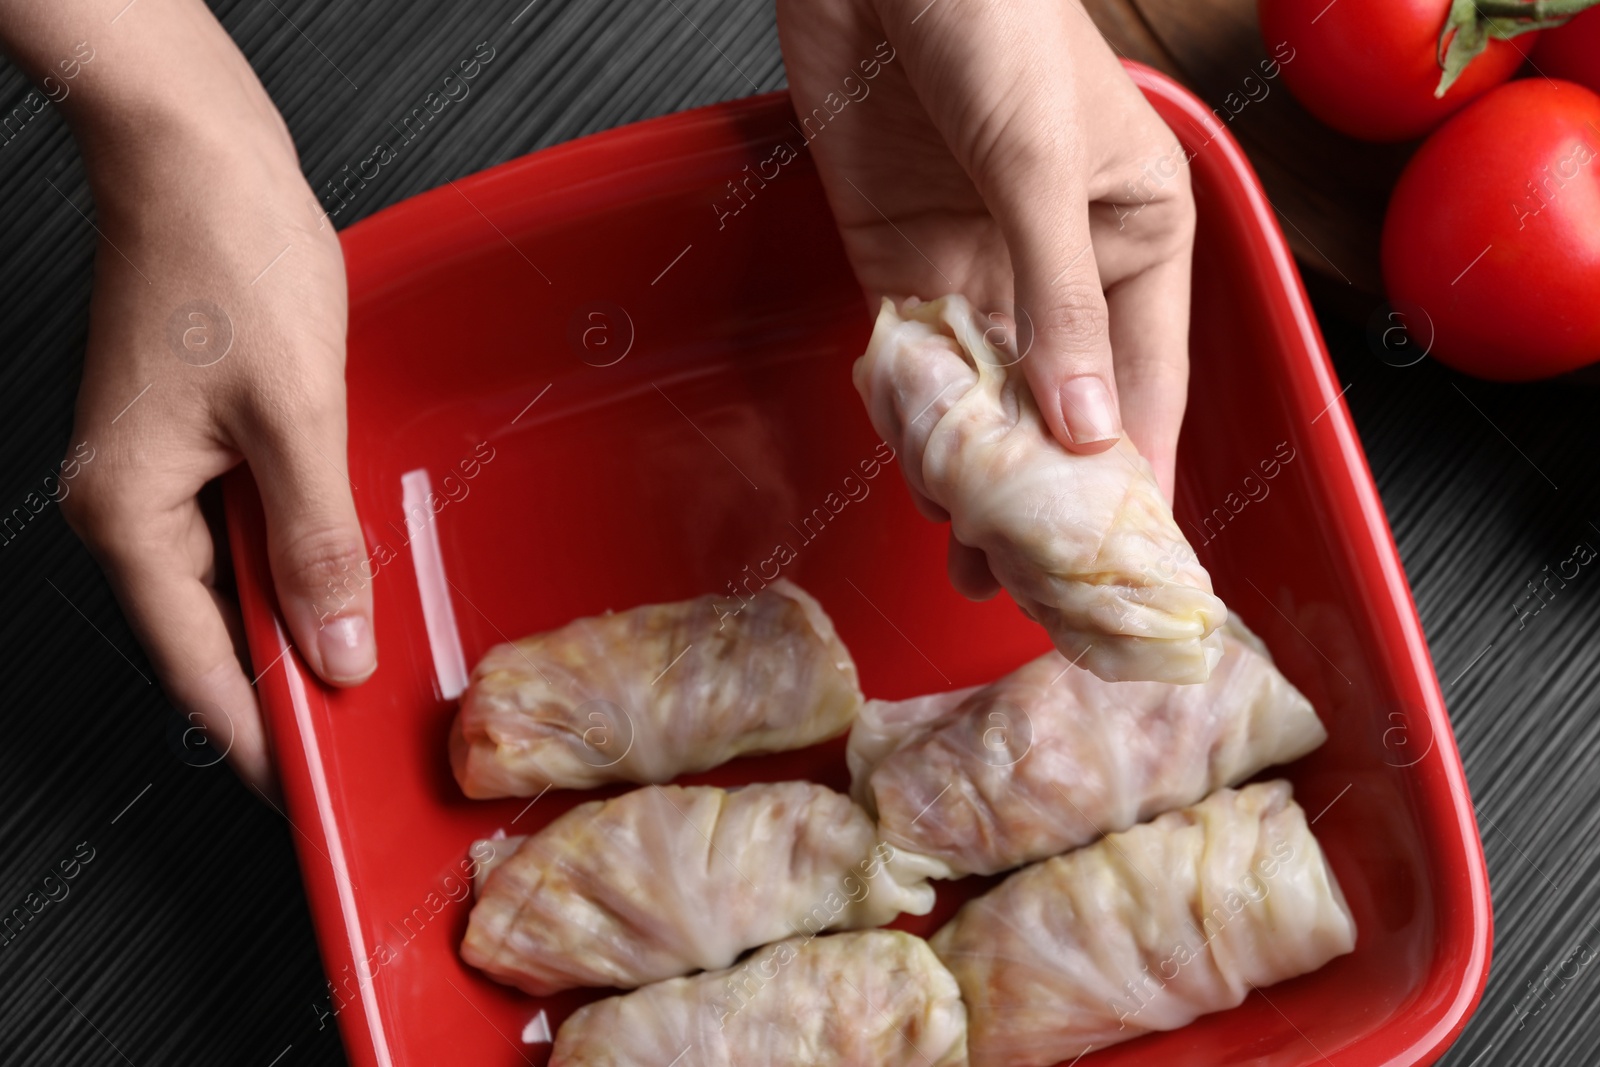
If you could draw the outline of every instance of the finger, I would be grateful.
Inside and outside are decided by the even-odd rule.
[[[1182,254],[1163,261],[1113,286],[1107,293],[1112,344],[1116,352],[1116,379],[1128,436],[1153,467],[1160,489],[1170,502],[1173,497],[1177,444],[1187,397],[1188,369],[1188,325],[1191,261],[1186,247]]]
[[[917,6],[894,7],[890,33],[922,45],[906,48],[905,69],[922,102],[997,223],[1010,253],[1017,321],[1031,324],[1031,340],[1022,339],[1022,368],[1050,432],[1069,450],[1089,454],[1110,448],[1121,434],[1105,300],[1090,234],[1088,179],[1096,167],[1085,132],[1099,116],[1083,114],[1076,74],[1081,65],[1114,62],[1082,10],[1069,11],[1047,0],[1027,0],[1012,4],[959,3],[919,26],[898,21]]]
[[[973,601],[984,601],[990,599],[999,592],[1000,586],[990,570],[986,554],[980,550],[961,543],[952,532],[948,542],[947,565],[952,586],[962,595]]]
[[[190,722],[201,727],[209,744],[223,753],[242,779],[269,797],[278,793],[255,693],[241,666],[220,599],[208,585],[215,549],[199,507],[192,498],[169,511],[150,514],[125,497],[109,497],[90,482],[62,502],[68,521],[103,565],[132,628],[146,650],[167,695]]]
[[[1042,121],[1043,131],[1033,131],[1029,122],[1016,137],[1040,142],[1011,149],[1010,157],[979,184],[1004,234],[1012,262],[1021,365],[1046,424],[1059,442],[1072,451],[1089,455],[1109,449],[1122,434],[1108,325],[1109,317],[1092,236],[1081,136],[1071,125],[1053,131]],[[1075,105],[1067,98],[1056,105],[1070,110]]]
[[[243,633],[243,624],[238,604],[207,583],[205,588],[233,646],[234,656],[231,662],[222,661],[201,682],[210,689],[223,694],[225,698],[207,701],[214,706],[200,711],[207,739],[215,749],[220,749],[237,774],[274,806],[279,806],[282,798],[274,760],[255,687],[259,677],[276,664],[268,663],[257,669],[251,663]],[[239,716],[226,709],[244,705],[248,697],[255,714]],[[249,687],[248,694],[237,685],[241,680]]]
[[[1096,258],[1090,238],[1086,202],[1073,195],[1073,210],[1033,212],[1012,225],[1030,235],[1008,240],[1012,248],[1019,319],[1024,313],[1032,323],[1031,345],[1020,363],[1044,418],[1056,440],[1072,451],[1088,455],[1110,449],[1122,432],[1106,297],[1101,288]],[[1058,216],[1044,223],[1036,220],[1039,213]],[[1054,240],[1042,236],[1054,230]]]
[[[359,526],[346,473],[346,431],[342,388],[337,397],[327,397],[292,414],[274,415],[262,434],[246,436],[243,448],[261,492],[267,523],[269,557],[281,610],[304,660],[325,681],[344,686],[361,684],[377,669],[376,648],[372,623],[371,572],[366,545]]]

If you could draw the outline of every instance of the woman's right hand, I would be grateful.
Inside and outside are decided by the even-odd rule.
[[[1078,0],[779,0],[778,25],[799,131],[811,148],[849,259],[876,312],[878,298],[964,293],[979,309],[1019,318],[1020,367],[1049,429],[1063,448],[1085,454],[1106,451],[1125,432],[1147,459],[1169,501],[1173,492],[1177,445],[1187,397],[1190,272],[1195,216],[1185,152],[1123,68]],[[984,555],[951,536],[949,570],[956,588],[974,598],[999,590]],[[923,513],[942,520],[942,509],[920,498]]]

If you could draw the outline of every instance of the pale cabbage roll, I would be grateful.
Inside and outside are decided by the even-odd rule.
[[[586,788],[617,781],[660,783],[746,755],[806,747],[845,732],[862,702],[855,665],[818,601],[782,578],[744,601],[708,596],[576,620],[559,629],[492,648],[474,670],[450,734],[450,757],[457,781],[468,797],[533,796],[548,788]]]
[[[904,912],[927,914],[935,895],[926,880],[900,884],[884,867],[893,850],[880,843],[870,817],[850,799],[814,782],[782,782],[725,790],[711,786],[642,788],[612,799],[585,803],[557,818],[492,868],[482,885],[461,949],[463,959],[496,979],[539,996],[578,986],[633,987],[698,970],[727,967],[748,949],[793,936],[882,925]]]
[[[761,949],[737,968],[669,980],[584,1006],[567,1019],[558,1033],[549,1067],[963,1067],[966,1063],[966,1013],[954,979],[922,939],[899,931],[876,930],[809,939],[795,938]]]
[[[1045,626],[1058,650],[1106,680],[1204,681],[1220,652],[1214,633],[1228,615],[1208,576],[1179,529],[1146,461],[1126,437],[1098,455],[1075,455],[1055,442],[1013,357],[991,344],[967,300],[956,294],[925,303],[884,301],[866,352],[854,365],[854,382],[877,432],[900,453],[903,471],[913,489],[948,512],[956,539],[985,553],[993,575],[1028,615]]]
[[[940,878],[995,873],[1066,851],[1169,810],[1196,802],[1221,786],[1238,784],[1268,766],[1298,759],[1324,742],[1327,734],[1308,700],[1275,668],[1263,645],[1235,618],[1218,635],[1223,654],[1206,682],[1182,687],[1153,682],[1107,682],[1049,652],[988,686],[894,703],[869,700],[852,730],[847,753],[856,798],[878,817],[881,837],[896,848],[896,868]]]
[[[968,1010],[973,1067],[1046,1067],[1148,1032],[1178,1029],[1201,1015],[1237,1006],[1251,990],[1310,972],[1354,948],[1357,932],[1342,892],[1285,780],[1218,791],[1192,808],[1169,813],[1083,849],[1025,868],[962,908],[931,940],[935,950],[957,978]]]

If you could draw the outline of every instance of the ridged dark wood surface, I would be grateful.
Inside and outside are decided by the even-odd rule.
[[[184,726],[164,700],[100,573],[50,506],[0,550],[4,692],[0,737],[0,911],[17,906],[60,861],[93,851],[61,901],[49,905],[0,952],[0,1063],[22,1065],[338,1064],[344,1061],[332,1025],[318,1029],[323,982],[286,824],[220,767],[186,766],[173,740]],[[1461,378],[1429,362],[1397,369],[1379,359],[1362,324],[1367,305],[1338,282],[1314,281],[1322,321],[1413,585],[1474,791],[1492,877],[1497,935],[1491,983],[1476,1017],[1444,1062],[1455,1067],[1596,1063],[1600,1028],[1600,976],[1588,965],[1600,945],[1600,687],[1600,568],[1589,566],[1519,628],[1515,604],[1581,540],[1600,547],[1600,391],[1570,382],[1506,388]],[[489,40],[497,53],[464,102],[454,104],[337,219],[341,226],[392,202],[523,153],[614,125],[784,85],[770,0],[545,0],[463,4],[418,0],[373,4],[282,0],[214,5],[282,108],[314,187],[360,160],[455,61]],[[66,449],[87,318],[94,233],[76,208],[92,213],[81,162],[62,121],[48,108],[0,151],[0,510],[8,511],[39,485]],[[8,113],[28,87],[13,69],[0,70],[0,102]],[[1187,433],[1205,432],[1195,412]]]

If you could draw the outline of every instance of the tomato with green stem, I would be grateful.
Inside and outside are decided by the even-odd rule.
[[[1421,137],[1477,97],[1510,78],[1533,45],[1537,30],[1556,24],[1598,0],[1300,0],[1258,0],[1261,31],[1269,52],[1286,43],[1293,53],[1282,64],[1282,76],[1291,93],[1320,120],[1347,135],[1368,141],[1391,142]]]

